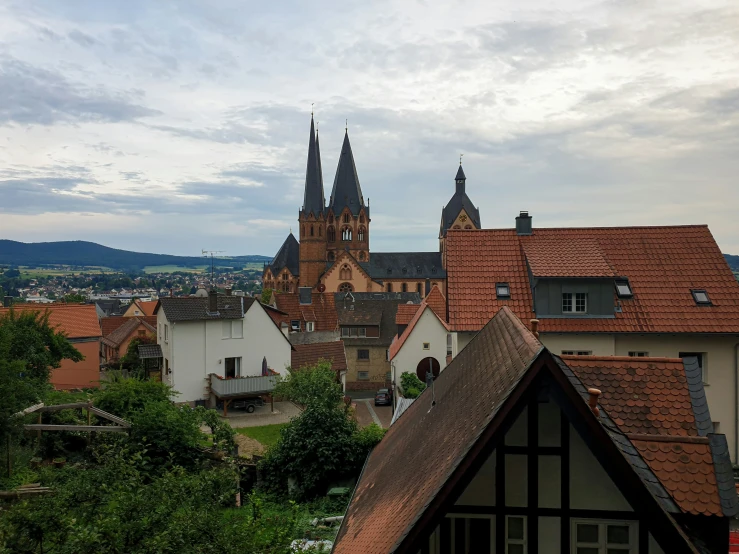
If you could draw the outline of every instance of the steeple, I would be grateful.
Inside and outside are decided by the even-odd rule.
[[[455,175],[456,191],[458,193],[465,194],[465,185],[466,177],[464,172],[460,160],[460,164],[456,176]]]
[[[317,217],[322,214],[325,207],[325,200],[323,186],[319,144],[314,128],[313,114],[311,120],[308,157],[307,161],[305,185],[304,200],[302,211],[305,215],[312,213]]]
[[[363,206],[367,214],[369,210],[365,205],[358,177],[351,147],[349,140],[347,131],[344,138],[335,178],[329,203],[329,207],[332,208],[335,214],[339,214],[347,205],[354,216],[358,215]]]
[[[440,228],[440,239],[446,236],[447,230],[453,226],[461,228],[474,229],[481,229],[479,210],[474,205],[467,195],[465,190],[466,178],[460,159],[460,164],[455,177],[455,192],[447,204],[442,211],[442,216]]]

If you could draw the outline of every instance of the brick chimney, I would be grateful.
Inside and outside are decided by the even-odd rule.
[[[531,319],[530,322],[531,327],[531,331],[534,336],[538,338],[539,334],[538,330],[539,320],[537,319]]]
[[[218,313],[218,295],[217,290],[213,288],[209,291],[208,298],[208,313]]]
[[[232,294],[232,290],[230,286],[225,288],[225,295],[227,296],[231,296]]]
[[[529,215],[528,211],[521,211],[519,216],[516,217],[516,231],[517,235],[533,235],[532,216]]]

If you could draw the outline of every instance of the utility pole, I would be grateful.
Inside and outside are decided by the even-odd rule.
[[[223,253],[226,251],[212,251],[203,249],[201,254],[205,257],[210,256],[211,262],[211,287],[215,286],[214,285],[214,255]]]

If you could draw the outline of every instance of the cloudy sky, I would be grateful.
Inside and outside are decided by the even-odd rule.
[[[537,226],[708,224],[724,252],[739,253],[739,4],[734,0],[511,1],[377,0],[242,2],[224,0],[128,1],[6,0],[0,4],[0,238],[30,241],[85,239],[132,250],[197,255],[203,247],[233,254],[274,254],[296,220],[302,197],[311,106],[314,102],[321,140],[326,196],[330,193],[346,120],[364,195],[372,204],[371,248],[375,251],[436,249],[441,206],[451,197],[459,156],[463,152],[468,194],[480,209],[484,227],[511,227],[519,210],[529,209]]]

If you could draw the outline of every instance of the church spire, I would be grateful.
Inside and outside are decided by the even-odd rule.
[[[348,136],[348,131],[346,131],[338,164],[335,178],[329,203],[335,214],[339,214],[345,207],[349,207],[352,214],[356,216],[365,205]],[[368,211],[367,207],[364,211]]]
[[[456,189],[457,193],[465,194],[465,187],[466,177],[462,167],[461,160],[460,158],[460,163],[455,179]]]
[[[308,157],[307,161],[303,209],[302,210],[306,215],[312,213],[317,217],[322,214],[325,207],[325,199],[324,195],[320,157],[320,151],[316,134],[314,128],[314,123],[313,114],[311,114],[311,120]]]

